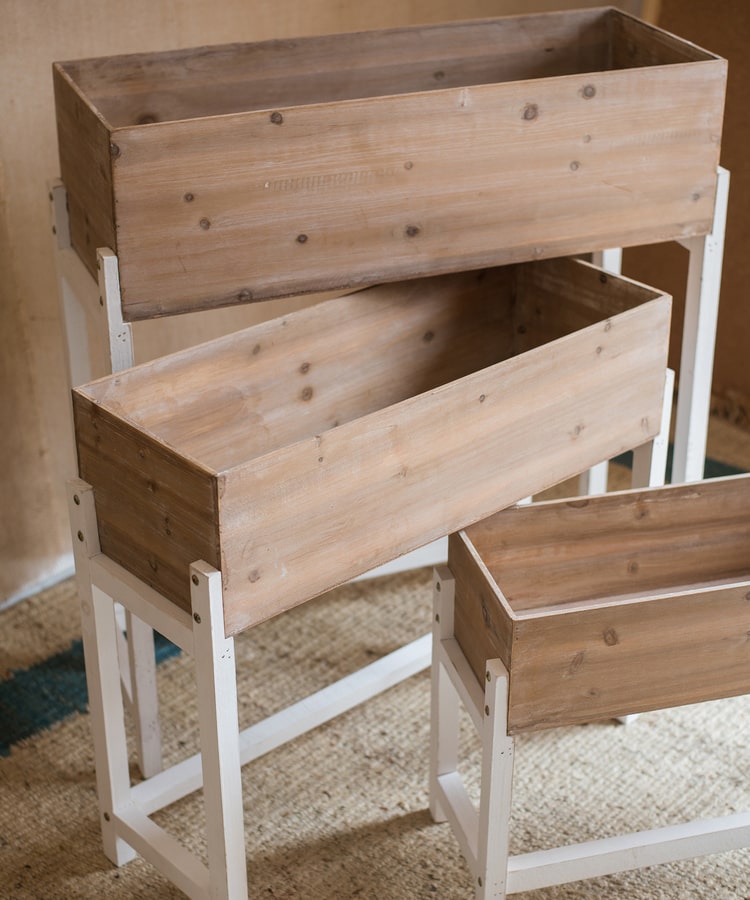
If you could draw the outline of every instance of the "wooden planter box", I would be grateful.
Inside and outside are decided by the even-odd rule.
[[[726,61],[612,8],[558,13],[55,63],[54,75],[61,171],[68,193],[72,243],[93,272],[97,246],[110,246],[119,257],[124,317],[134,319],[300,293],[322,291],[708,233],[712,221],[726,79]]]
[[[102,551],[183,607],[189,608],[188,565],[201,558],[223,571],[226,633],[234,633],[363,572],[474,521],[656,435],[661,417],[671,298],[623,278],[608,276],[584,262],[562,259],[380,286],[322,304],[100,380],[73,392],[80,476],[94,486]]]
[[[483,686],[486,659],[500,658],[510,673],[509,732],[514,733],[749,693],[750,685],[750,477],[736,476],[693,484],[608,494],[589,499],[547,502],[508,509],[449,538],[449,565],[456,579],[456,639]]]

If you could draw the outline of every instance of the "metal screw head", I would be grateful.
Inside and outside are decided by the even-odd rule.
[[[84,534],[80,529],[77,533],[77,537],[80,542],[83,542],[85,538],[84,539]]]
[[[489,716],[490,714],[490,709],[488,705],[486,705],[484,709],[486,715]]]
[[[199,224],[200,228],[204,230],[208,230],[211,224],[209,219],[205,217],[200,219]]]
[[[80,499],[79,495],[75,494],[73,497],[74,504],[78,506],[80,505]]]
[[[491,680],[491,675],[489,671],[486,671],[486,679],[489,683]]]
[[[110,821],[110,815],[108,812],[104,812],[103,815],[104,820],[108,822]]]
[[[437,581],[435,587],[436,591],[440,592],[441,590],[441,582]]]
[[[193,614],[193,618],[196,623],[199,624],[201,623],[201,617],[197,612]]]
[[[483,883],[482,878],[480,875],[477,880],[478,882],[479,887],[482,887]]]
[[[596,89],[594,85],[588,83],[583,89],[582,93],[585,99],[589,99],[593,98],[596,94]]]
[[[280,112],[276,111],[271,113],[270,118],[271,123],[279,125],[283,123],[284,119],[283,120],[283,116]]]
[[[193,574],[191,578],[193,584],[197,586],[199,583],[199,579],[197,575]]]

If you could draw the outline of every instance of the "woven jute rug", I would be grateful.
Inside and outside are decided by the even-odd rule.
[[[472,898],[471,879],[448,825],[432,823],[428,810],[429,675],[425,672],[243,768],[243,777],[250,898],[407,900],[411,898]],[[0,736],[5,742],[0,759],[0,897],[17,898],[179,897],[179,892],[140,858],[118,869],[102,855],[97,819],[93,758],[83,681],[77,601],[73,582],[66,582],[10,609],[0,619]],[[607,721],[524,736],[518,740],[511,849],[519,852],[750,808],[750,698],[744,697],[642,715],[628,726]],[[431,615],[431,572],[420,571],[347,585],[237,638],[241,725],[250,723],[429,630]],[[533,900],[566,898],[709,899],[750,898],[750,856],[746,850],[727,853],[518,895]],[[183,654],[170,654],[158,667],[166,763],[195,752],[197,725],[192,661]],[[202,795],[198,792],[159,814],[158,819],[198,853],[204,852]],[[465,779],[476,790],[478,742],[467,724],[463,737]]]

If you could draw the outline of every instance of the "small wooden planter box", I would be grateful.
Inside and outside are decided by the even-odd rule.
[[[693,484],[608,494],[593,498],[548,502],[508,509],[449,538],[449,565],[456,579],[456,639],[483,685],[486,659],[500,658],[510,673],[509,734],[749,693],[750,685],[750,476],[736,476]]]
[[[124,318],[135,319],[300,293],[330,290],[708,233],[712,221],[726,79],[726,61],[612,8],[568,12],[55,63],[54,75],[61,171],[68,194],[72,243],[93,272],[96,247],[108,246],[118,254]]]
[[[512,503],[655,436],[660,423],[671,299],[625,278],[608,276],[584,262],[562,259],[380,286],[339,298],[101,380],[73,392],[80,476],[94,487],[102,551],[183,607],[189,607],[188,565],[199,558],[222,570],[226,633],[235,632]]]

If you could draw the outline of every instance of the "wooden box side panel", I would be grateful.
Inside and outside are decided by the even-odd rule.
[[[569,74],[600,70],[608,65],[609,15],[599,10],[579,10],[555,14],[512,17],[258,42],[193,48],[159,53],[127,55],[77,61],[68,65],[82,91],[113,127],[118,127],[320,103]]]
[[[148,436],[96,406],[82,394],[74,391],[74,412],[80,476],[93,486],[101,548],[104,553],[185,610],[190,608],[189,564],[201,559],[218,568],[220,564],[218,545],[216,487],[211,474],[184,460]]]
[[[515,275],[513,266],[496,269],[381,286],[351,296],[332,300],[129,371],[90,386],[86,390],[102,405],[218,472],[429,390],[513,355],[512,311]]]
[[[330,290],[588,251],[602,247],[646,243],[707,232],[712,221],[725,81],[725,63],[711,61],[444,90],[233,115],[115,130],[113,139],[119,149],[114,174],[124,315],[132,319],[300,293]]]
[[[665,297],[545,346],[228,472],[220,499],[222,559],[227,633],[234,633],[392,558],[464,526],[654,436],[661,414],[670,303]]]
[[[114,221],[114,209],[109,130],[77,89],[60,63],[53,66],[53,80],[55,99],[61,176],[66,188],[72,245],[92,274],[96,277],[96,250],[100,247],[108,247],[117,251]]]
[[[540,610],[550,606],[680,588],[688,584],[747,577],[750,572],[750,479],[742,475],[687,485],[680,485],[649,491],[629,491],[592,498],[536,504],[533,508],[508,510],[470,528],[469,537],[517,613]]]
[[[611,55],[611,67],[618,68],[643,67],[690,62],[696,60],[718,58],[714,55],[649,23],[644,22],[630,15],[621,12],[610,15]]]
[[[746,638],[750,621],[749,583],[680,596],[660,597],[518,622],[513,655],[509,708],[509,729],[511,733],[593,720],[742,694],[750,691],[750,641]]]
[[[513,614],[464,532],[457,532],[449,535],[448,554],[448,566],[455,579],[454,635],[479,683],[484,686],[486,660],[499,658],[510,671],[513,646]]]
[[[524,352],[534,347],[551,342],[606,318],[617,315],[655,298],[663,296],[660,292],[621,276],[613,276],[585,262],[568,257],[518,266],[514,331],[516,352]]]

